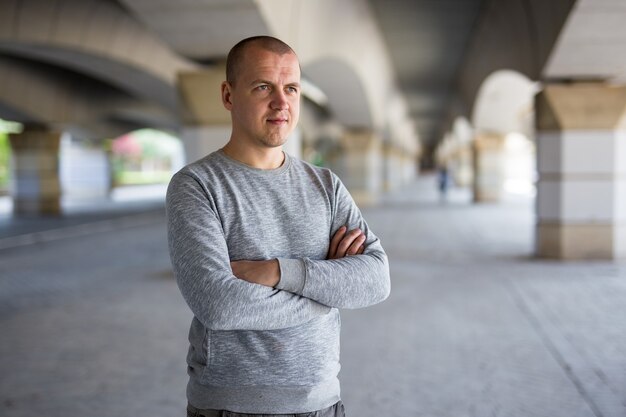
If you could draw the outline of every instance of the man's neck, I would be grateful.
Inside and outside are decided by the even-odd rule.
[[[231,139],[221,150],[229,157],[252,167],[266,170],[279,168],[284,162],[285,157],[282,151],[282,146],[271,148],[260,148],[241,145]]]

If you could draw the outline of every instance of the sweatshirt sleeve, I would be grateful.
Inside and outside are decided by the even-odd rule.
[[[390,292],[390,280],[388,260],[379,239],[368,226],[351,196],[337,176],[333,175],[334,193],[334,212],[330,239],[342,225],[346,225],[349,231],[359,227],[366,236],[364,254],[330,260],[294,259],[279,258],[281,278],[277,288],[309,298],[330,307],[341,308],[357,308],[366,307],[380,302],[387,298]]]
[[[179,172],[172,179],[167,190],[166,205],[169,251],[174,272],[179,289],[193,313],[204,326],[213,330],[267,330],[284,328],[302,324],[314,318],[328,313],[331,309],[311,299],[296,294],[246,282],[235,277],[232,273],[228,249],[219,217],[212,208],[207,194],[198,181],[189,175]]]

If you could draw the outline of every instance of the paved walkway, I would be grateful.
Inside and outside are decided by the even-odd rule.
[[[116,187],[108,197],[84,199],[70,196],[62,199],[61,204],[63,213],[62,217],[24,217],[16,218],[12,216],[13,203],[10,196],[0,195],[0,240],[4,239],[3,243],[0,243],[0,249],[17,245],[41,240],[55,235],[54,233],[41,233],[56,230],[65,229],[65,234],[71,233],[71,230],[77,230],[82,225],[91,225],[84,229],[86,233],[100,223],[107,223],[114,219],[148,211],[161,210],[163,206],[167,186],[163,184]],[[6,239],[13,236],[15,239]]]
[[[625,417],[626,411],[626,265],[607,262],[553,262],[532,259],[533,202],[515,198],[501,205],[470,205],[466,193],[454,191],[446,203],[438,201],[432,179],[426,178],[363,212],[371,226],[380,236],[391,260],[392,295],[386,302],[366,310],[342,311],[342,380],[344,401],[350,417],[437,416],[466,416]],[[183,416],[184,399],[186,336],[190,314],[178,293],[169,269],[162,210],[153,210],[144,214],[132,213],[110,220],[103,229],[82,223],[83,233],[44,232],[37,240],[18,244],[14,234],[0,241],[0,307],[0,415],[10,417],[38,415],[55,416]]]

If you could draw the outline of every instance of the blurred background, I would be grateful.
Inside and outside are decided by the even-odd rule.
[[[176,289],[167,252],[163,202],[168,181],[179,168],[223,146],[229,138],[230,117],[219,100],[226,55],[233,45],[247,36],[269,34],[288,42],[298,54],[302,69],[302,107],[299,125],[284,150],[313,164],[329,167],[341,177],[391,257],[392,295],[385,303],[366,310],[342,312],[343,398],[350,416],[626,416],[626,128],[626,1],[612,0],[0,0],[0,416],[62,416],[185,415],[186,340],[191,314]]]

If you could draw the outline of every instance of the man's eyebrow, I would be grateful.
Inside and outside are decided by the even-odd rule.
[[[254,79],[250,84],[250,85],[263,84],[273,84],[273,83],[267,80],[261,79]]]
[[[263,79],[256,79],[250,83],[251,87],[253,85],[264,84],[275,85],[275,83],[274,82]],[[292,86],[300,88],[301,86],[299,82],[293,82],[285,84],[288,86]]]

